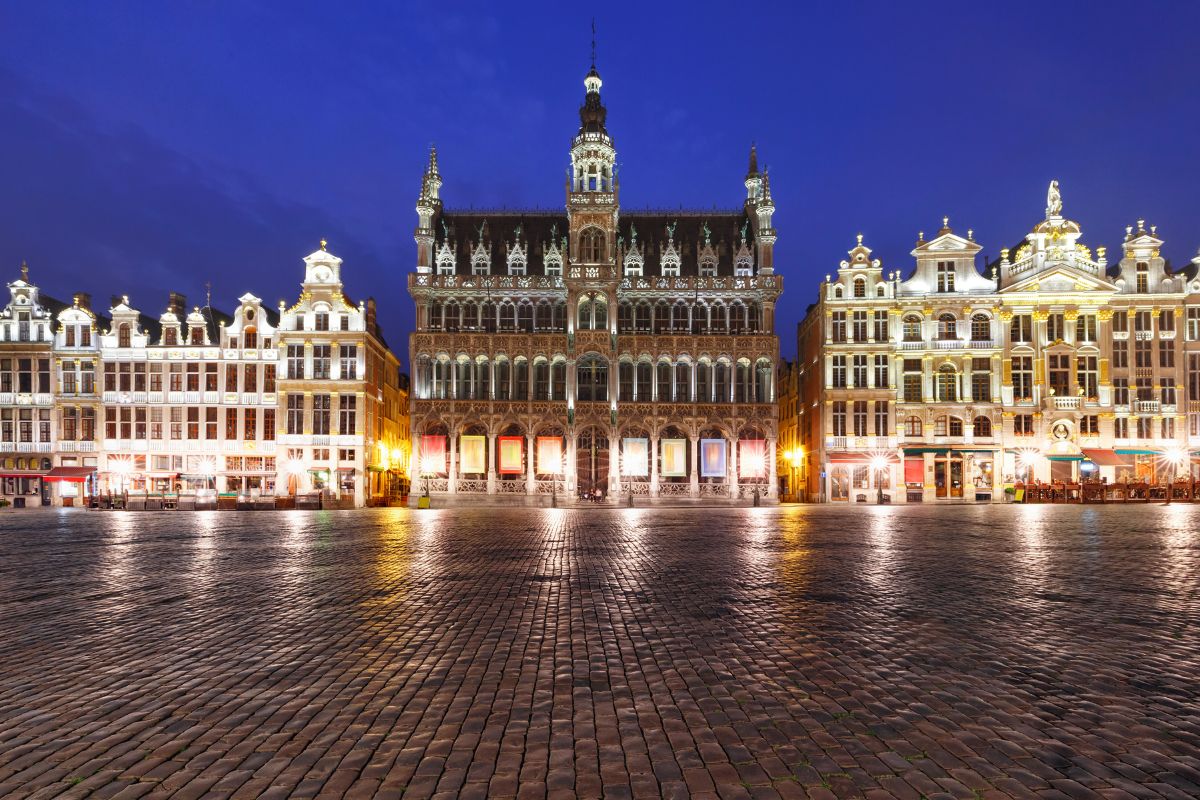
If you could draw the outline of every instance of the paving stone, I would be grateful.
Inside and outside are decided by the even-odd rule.
[[[1181,798],[1200,793],[1200,716],[1193,682],[1200,669],[1200,506],[1145,507],[921,506],[875,508],[466,510],[257,513],[57,513],[0,516],[0,795],[33,798],[511,797],[894,798]]]

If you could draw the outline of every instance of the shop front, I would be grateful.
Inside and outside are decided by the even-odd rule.
[[[942,447],[915,447],[904,449],[904,477],[906,498],[909,502],[934,501],[963,502],[992,502],[1000,499],[996,483],[996,452],[988,449]]]
[[[829,455],[827,470],[828,476],[827,496],[831,502],[864,503],[882,503],[903,502],[907,499],[894,490],[901,462],[895,453],[834,452]]]

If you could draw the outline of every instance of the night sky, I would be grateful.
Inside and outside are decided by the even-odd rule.
[[[1066,215],[1082,223],[1085,243],[1117,251],[1126,225],[1143,216],[1166,239],[1165,256],[1183,266],[1200,247],[1200,48],[1200,4],[1186,2],[929,4],[600,3],[107,3],[0,4],[0,147],[4,164],[0,209],[0,276],[11,281],[25,258],[34,280],[58,298],[89,290],[102,308],[117,293],[157,317],[173,289],[198,302],[211,281],[214,307],[227,309],[247,290],[272,303],[297,296],[303,257],[327,237],[353,299],[376,295],[389,344],[405,359],[413,311],[404,287],[415,257],[413,208],[430,142],[438,144],[447,207],[562,207],[569,142],[577,129],[594,7],[609,132],[616,138],[624,207],[739,207],[750,141],[770,168],[778,233],[776,268],[788,281],[778,318],[783,353],[795,351],[795,327],[823,275],[834,270],[859,231],[887,268],[909,269],[917,231],[935,232],[946,213],[957,231],[973,228],[989,259],[1018,241],[1042,216],[1048,180],[1061,182]]]

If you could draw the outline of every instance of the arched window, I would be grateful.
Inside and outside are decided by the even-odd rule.
[[[636,306],[635,322],[636,330],[640,332],[649,332],[652,327],[652,310],[651,305],[647,302],[643,301]]]
[[[865,298],[867,295],[866,280],[861,277],[856,277],[853,282],[853,296],[856,298]]]
[[[630,361],[622,361],[619,365],[618,381],[619,385],[618,389],[619,393],[618,398],[620,402],[630,402],[634,401],[634,364]]]
[[[651,401],[653,394],[653,385],[652,364],[648,361],[639,361],[636,366],[634,391],[636,400],[640,402],[647,402]]]
[[[433,371],[431,392],[431,396],[436,399],[445,399],[450,396],[451,374],[451,362],[446,358],[441,358],[433,363]]]
[[[536,401],[547,400],[551,399],[550,392],[550,369],[549,364],[544,358],[535,361],[533,371],[533,399]]]
[[[462,327],[464,330],[471,331],[478,329],[478,308],[474,303],[468,302],[462,306]]]
[[[576,375],[577,397],[579,401],[586,402],[596,401],[601,402],[608,400],[608,362],[601,356],[593,354],[582,356],[576,363]]]
[[[542,300],[536,307],[536,329],[539,331],[549,331],[553,330],[553,312],[551,304],[547,301]]]
[[[937,400],[941,402],[956,402],[958,399],[958,375],[953,366],[949,364],[945,364],[938,369],[937,376]]]
[[[769,403],[774,401],[772,386],[773,380],[773,371],[770,362],[764,359],[760,359],[756,364],[755,371],[755,401],[759,403]]]
[[[745,360],[741,360],[737,362],[735,370],[735,402],[740,403],[744,403],[751,402],[751,371],[749,362]]]
[[[696,367],[696,401],[702,403],[711,403],[713,386],[712,375],[712,363],[706,360],[701,360]]]
[[[957,321],[953,314],[945,313],[938,316],[938,338],[941,340],[952,340],[957,338]]]
[[[906,437],[921,437],[923,434],[923,423],[919,416],[910,416],[905,419],[904,426],[904,433]]]
[[[674,396],[675,402],[690,402],[691,398],[691,365],[686,362],[680,362],[675,365]]]
[[[461,318],[461,312],[460,308],[456,302],[450,302],[445,305],[443,309],[443,329],[450,332],[455,332],[459,330]]]
[[[664,300],[655,305],[654,310],[654,333],[667,333],[670,329],[670,307]]]
[[[486,356],[480,356],[475,363],[475,370],[473,390],[473,398],[479,400],[485,400],[490,399],[490,367],[489,362]]]
[[[167,346],[176,346],[178,343],[178,331],[174,325],[168,325],[164,330],[164,344]]]
[[[880,298],[885,297],[886,291],[885,285],[881,283],[877,285],[876,292],[876,296]]]
[[[604,259],[604,233],[599,228],[585,228],[580,234],[581,254],[582,261],[586,263],[601,263]]]
[[[618,331],[622,333],[628,333],[633,331],[634,327],[633,317],[634,313],[634,309],[632,304],[628,302],[621,302],[618,307]]]
[[[979,313],[972,315],[971,322],[971,340],[979,342],[988,341],[991,339],[990,320],[986,314]]]
[[[976,438],[990,438],[992,435],[992,424],[990,419],[984,416],[976,416],[973,421],[973,436]]]
[[[510,301],[505,301],[499,305],[499,329],[502,331],[511,331],[515,330],[516,324],[516,305]]]
[[[576,328],[580,330],[591,330],[592,306],[592,301],[586,296],[579,300]]]
[[[529,361],[521,356],[514,360],[513,371],[513,385],[511,399],[523,401],[529,399]]]
[[[671,364],[666,361],[661,361],[657,364],[656,371],[656,401],[662,403],[667,402],[671,402],[672,398],[671,392],[672,386],[672,373]]]
[[[949,435],[961,437],[964,432],[963,420],[959,417],[951,416],[949,419]]]
[[[506,400],[510,399],[512,395],[511,372],[511,365],[507,358],[499,357],[495,363],[495,374],[494,397],[498,400]]]
[[[566,401],[566,377],[567,365],[565,360],[559,359],[554,362],[551,366],[551,399],[555,401]]]
[[[835,298],[839,299],[843,297],[843,288],[839,285],[834,287],[833,293]]]
[[[517,306],[517,312],[518,316],[517,323],[517,329],[522,332],[533,333],[533,324],[534,308],[532,302],[524,301]]]
[[[429,399],[431,396],[433,376],[432,365],[432,361],[428,355],[421,355],[417,357],[415,380],[416,391],[418,399]]]
[[[593,302],[593,327],[597,330],[606,330],[608,327],[608,316],[606,300],[601,296],[597,296]]]
[[[724,361],[720,361],[715,365],[714,376],[714,402],[721,403],[729,403],[731,398],[730,391],[730,365]]]
[[[752,302],[747,305],[747,327],[750,332],[758,332],[762,327],[762,309],[760,304]]]
[[[687,332],[690,330],[688,307],[684,301],[680,300],[675,303],[672,309],[672,330],[676,332]]]
[[[716,303],[709,309],[710,327],[710,332],[720,334],[728,331],[728,326],[727,307],[721,303]]]
[[[919,342],[923,339],[921,327],[921,320],[919,316],[910,314],[903,318],[903,341]]]
[[[736,302],[730,306],[730,324],[732,333],[742,333],[746,332],[746,310],[744,305]]]
[[[121,323],[118,327],[118,347],[125,348],[131,347],[131,327],[129,323]]]

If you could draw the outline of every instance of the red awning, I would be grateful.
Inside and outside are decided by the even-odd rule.
[[[906,483],[923,483],[924,477],[924,460],[920,457],[905,459],[904,479]]]
[[[828,453],[828,460],[832,463],[871,463],[877,458],[882,458],[890,464],[898,463],[899,459],[895,452],[877,453],[852,451],[834,451]]]
[[[96,467],[91,467],[60,466],[52,469],[44,478],[48,481],[60,481],[83,482],[96,472]]]
[[[46,473],[41,471],[4,471],[0,473],[0,478],[39,478],[46,477]]]
[[[1132,460],[1125,456],[1110,449],[1082,449],[1082,453],[1086,458],[1099,466],[1126,466],[1132,464]]]

